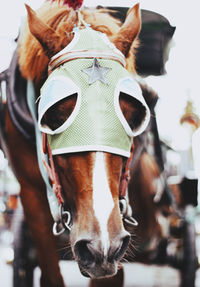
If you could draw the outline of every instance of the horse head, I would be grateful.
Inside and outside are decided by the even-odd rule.
[[[134,96],[141,93],[126,68],[126,58],[130,57],[134,43],[140,30],[140,19],[139,4],[129,10],[124,24],[115,29],[115,33],[110,33],[108,28],[101,23],[96,27],[92,22],[95,18],[95,14],[91,16],[87,11],[79,13],[71,9],[63,9],[48,26],[31,8],[27,6],[30,36],[40,42],[38,60],[44,52],[43,61],[49,63],[49,75],[41,90],[41,97],[39,105],[39,124],[42,132],[46,133],[51,147],[55,166],[61,184],[65,207],[71,212],[73,220],[70,235],[70,239],[73,253],[83,275],[95,278],[112,276],[117,272],[118,262],[122,258],[129,243],[130,235],[124,228],[119,205],[119,186],[122,173],[126,160],[129,155],[133,136],[145,128],[148,118],[148,109],[142,99]],[[86,46],[91,42],[97,41],[96,47],[88,52],[85,47],[78,47],[82,39]],[[65,23],[65,32],[54,28],[59,21]],[[103,50],[97,47],[102,44],[108,48],[104,56],[99,54]],[[95,39],[90,37],[100,37],[103,42],[99,42]],[[105,30],[104,33],[96,32],[97,28]],[[81,27],[77,29],[81,17]],[[76,29],[72,29],[76,23]],[[110,20],[112,17],[107,14]]]

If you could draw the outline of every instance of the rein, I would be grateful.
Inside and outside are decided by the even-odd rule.
[[[60,183],[59,177],[55,167],[53,157],[49,143],[47,134],[43,133],[42,136],[43,149],[43,153],[48,156],[48,163],[43,159],[43,163],[47,171],[49,178],[51,182],[53,191],[56,197],[58,202],[58,206],[60,207],[60,220],[54,223],[53,230],[54,235],[59,235],[63,233],[66,229],[69,231],[71,230],[72,220],[70,212],[64,210],[64,200],[62,194],[62,187]],[[122,218],[127,224],[137,226],[138,224],[136,220],[132,216],[130,207],[128,203],[127,197],[127,193],[128,185],[130,177],[130,166],[133,158],[134,148],[134,141],[131,148],[131,155],[127,160],[123,169],[120,181],[119,192],[119,197],[121,214]]]

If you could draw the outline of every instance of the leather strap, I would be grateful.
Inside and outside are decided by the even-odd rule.
[[[43,133],[43,152],[48,155],[49,163],[43,160],[43,163],[46,168],[50,180],[52,184],[53,191],[55,194],[57,198],[58,202],[59,205],[64,204],[64,201],[62,195],[62,188],[60,182],[59,177],[55,168],[55,167],[52,154],[51,149],[49,145],[48,138],[47,134]]]
[[[126,164],[121,176],[119,190],[119,196],[120,198],[124,198],[126,195],[127,190],[129,181],[130,179],[130,166],[133,158],[134,148],[134,143],[133,141],[131,148],[131,153],[129,158],[127,159]]]

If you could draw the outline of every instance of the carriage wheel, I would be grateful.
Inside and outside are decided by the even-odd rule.
[[[197,266],[196,245],[196,238],[194,220],[194,207],[190,205],[187,205],[185,209],[186,212],[185,221],[183,225],[183,258],[181,272],[181,287],[194,287],[195,285],[195,277]]]
[[[35,252],[26,222],[24,220],[23,213],[21,209],[20,212],[18,210],[17,212],[14,225],[14,251],[13,274],[13,287],[28,287],[26,286],[32,287],[33,285],[33,271],[36,264],[35,256]]]

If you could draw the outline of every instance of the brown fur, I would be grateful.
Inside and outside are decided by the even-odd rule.
[[[106,154],[106,165],[110,189],[112,193],[112,198],[113,196],[115,206],[114,207],[109,219],[108,224],[108,229],[110,236],[110,240],[112,243],[117,233],[118,235],[119,231],[122,227],[122,222],[120,218],[119,203],[118,201],[119,197],[119,180],[121,172],[122,162],[122,158],[119,156],[115,156],[111,154]]]
[[[21,187],[20,195],[24,210],[25,215],[28,222],[33,240],[36,246],[39,246],[37,253],[42,271],[41,286],[49,287],[53,286],[60,287],[64,286],[60,271],[58,264],[58,256],[55,238],[52,233],[52,224],[53,224],[46,196],[45,187],[44,183],[39,170],[35,146],[30,144],[29,142],[25,140],[12,123],[7,110],[6,115],[6,133],[10,159],[11,163]]]
[[[81,226],[81,230],[85,230],[88,232],[92,232],[89,230],[90,226],[94,226],[98,231],[98,224],[93,216],[93,212],[92,187],[92,176],[91,171],[93,170],[94,160],[95,153],[85,153],[85,156],[79,153],[73,154],[62,156],[56,156],[55,158],[57,166],[59,166],[59,173],[62,186],[64,191],[69,191],[69,193],[65,193],[65,197],[66,201],[72,209],[73,213],[73,216],[77,217],[77,226]],[[106,156],[107,170],[109,180],[109,184],[115,204],[113,211],[110,217],[108,228],[114,238],[116,234],[122,227],[121,217],[118,217],[119,213],[119,206],[118,202],[119,194],[119,180],[121,172],[122,160],[121,156],[116,156],[106,153],[105,156]],[[77,202],[77,208],[73,207],[73,202]],[[88,224],[88,222],[95,222],[92,224]],[[66,171],[70,171],[70,172],[66,174]],[[73,190],[73,193],[70,191]]]
[[[131,204],[133,205],[132,208],[135,214],[137,215],[139,223],[136,232],[141,241],[140,243],[143,244],[152,238],[152,233],[155,237],[156,235],[160,235],[160,229],[157,221],[156,212],[156,207],[153,201],[153,198],[155,194],[155,188],[153,183],[153,179],[159,177],[159,169],[154,159],[147,153],[143,153],[140,158],[138,163],[134,171],[131,176],[129,187],[129,195]]]
[[[77,231],[76,237],[78,237],[80,232],[84,229],[87,233],[91,233],[94,231],[89,229],[91,226],[95,226],[95,229],[98,230],[98,224],[93,216],[93,210],[92,203],[93,205],[92,194],[92,173],[94,162],[94,153],[84,153],[84,157],[82,153],[76,153],[78,154],[73,154],[62,156],[56,156],[55,158],[57,166],[59,166],[59,173],[62,186],[64,191],[66,191],[64,195],[66,201],[73,213],[73,217],[77,219],[77,227],[81,226],[81,231],[79,228]],[[73,205],[76,201],[76,206]],[[88,224],[89,221],[92,224]],[[71,192],[73,189],[73,193]]]

